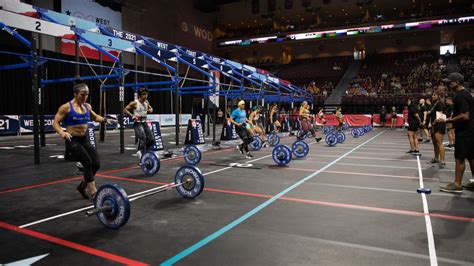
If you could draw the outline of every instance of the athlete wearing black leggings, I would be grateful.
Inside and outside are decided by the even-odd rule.
[[[124,109],[124,113],[131,117],[134,121],[134,128],[135,134],[138,138],[139,142],[138,149],[141,154],[144,154],[144,150],[149,150],[154,143],[154,137],[149,126],[148,125],[146,120],[147,118],[147,114],[153,112],[153,109],[147,99],[148,95],[148,90],[142,87],[138,92],[138,99],[130,102]]]
[[[57,133],[65,140],[66,148],[66,152],[72,160],[79,161],[83,166],[83,174],[84,178],[77,188],[84,198],[94,197],[97,190],[95,184],[94,177],[100,167],[100,160],[97,152],[93,145],[91,144],[87,135],[88,122],[92,121],[104,123],[113,123],[114,120],[104,118],[96,114],[92,109],[90,104],[86,103],[89,93],[89,87],[84,83],[77,83],[73,88],[74,98],[60,107],[54,118],[53,126]],[[66,132],[61,128],[60,123],[64,121]]]

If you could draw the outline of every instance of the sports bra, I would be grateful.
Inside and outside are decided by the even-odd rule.
[[[83,114],[77,113],[74,109],[72,103],[72,101],[69,102],[70,110],[66,117],[64,121],[66,127],[70,126],[81,125],[87,124],[90,120],[90,110],[84,105],[86,112]]]

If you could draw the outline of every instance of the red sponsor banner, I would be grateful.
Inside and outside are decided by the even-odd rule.
[[[350,126],[359,126],[370,125],[372,121],[372,116],[367,114],[344,114],[343,119],[344,123],[346,123]],[[339,124],[334,114],[324,114],[324,118],[326,121],[326,125],[332,126],[336,126]],[[381,126],[380,123],[379,114],[373,114],[373,126]],[[396,124],[397,127],[401,127],[403,124],[403,115],[398,113]],[[387,126],[391,125],[391,115],[387,115],[387,117],[385,125]],[[316,117],[316,125],[323,125],[322,120]],[[287,117],[294,120],[293,116],[281,115],[280,118]]]
[[[87,57],[88,59],[92,59],[99,60],[99,51],[96,49],[90,46],[81,43],[80,46],[80,56],[83,57]],[[61,39],[61,53],[69,55],[75,55],[75,44],[74,40],[64,39],[65,38]],[[105,54],[103,54],[103,59],[104,61],[113,62],[113,60]],[[106,50],[109,52],[113,55],[118,57],[118,52],[114,50]]]
[[[351,126],[357,126],[370,125],[371,123],[371,117],[370,115],[358,114],[355,114],[351,115],[344,115],[343,119],[345,123],[346,123]]]

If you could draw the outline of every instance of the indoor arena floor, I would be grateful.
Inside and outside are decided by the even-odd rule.
[[[76,187],[82,177],[77,175],[75,165],[56,156],[64,154],[64,145],[57,135],[48,136],[48,146],[41,149],[42,164],[34,166],[31,136],[0,138],[0,213],[1,263],[36,261],[34,265],[113,265],[118,264],[141,265],[428,265],[474,265],[474,193],[465,190],[461,196],[439,192],[439,185],[453,181],[454,169],[453,151],[446,151],[447,166],[444,170],[426,163],[433,155],[432,144],[421,144],[422,157],[404,154],[408,149],[406,132],[402,130],[383,130],[377,129],[355,139],[348,133],[346,142],[333,147],[307,139],[311,151],[305,159],[293,159],[287,167],[276,167],[271,156],[271,147],[254,151],[255,159],[245,160],[235,147],[235,141],[223,144],[224,150],[205,150],[199,167],[205,177],[205,191],[195,200],[182,199],[176,191],[168,191],[132,202],[131,220],[119,230],[105,229],[94,216],[86,219],[83,211],[75,211],[92,204],[77,194]],[[137,163],[133,146],[133,131],[126,131],[126,154],[119,154],[118,134],[108,134],[105,143],[97,143],[102,166],[96,177],[98,185],[116,183],[125,189],[129,195],[174,181],[175,171],[184,164],[183,158],[162,159],[160,172],[154,176],[144,176]],[[416,192],[421,183],[432,190],[424,205],[422,195]],[[225,167],[234,162],[254,164],[252,168]],[[164,139],[173,140],[172,129],[164,128]],[[296,138],[287,136],[280,141],[289,146]],[[69,212],[74,212],[56,219],[40,220]],[[463,182],[472,177],[468,166]],[[174,146],[167,141],[168,148]]]

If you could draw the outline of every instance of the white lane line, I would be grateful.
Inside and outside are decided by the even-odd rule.
[[[429,213],[428,205],[425,193],[420,193],[422,198],[423,207],[426,226],[427,232],[428,244],[429,250],[430,262],[431,266],[436,266],[438,265],[435,246],[433,233],[430,216]],[[419,157],[420,156],[416,156],[417,158],[418,171],[419,173],[420,188],[424,188],[422,172]]]

